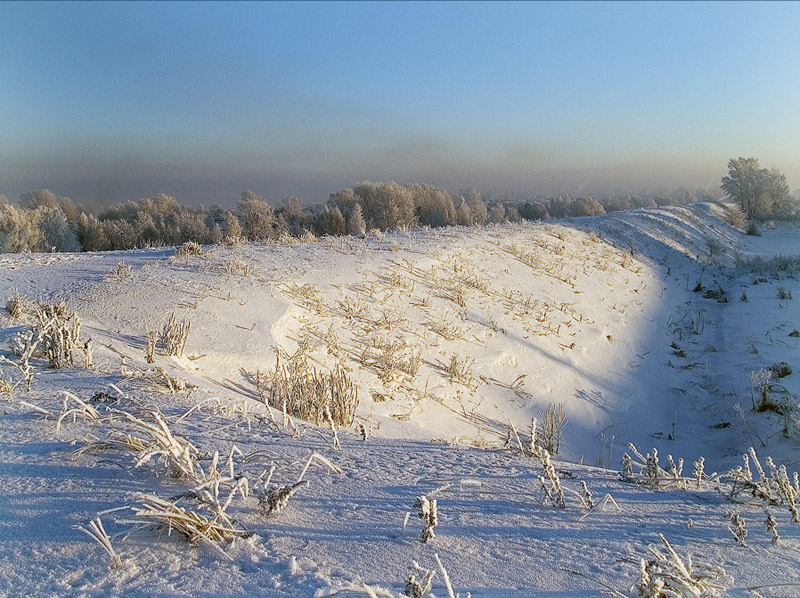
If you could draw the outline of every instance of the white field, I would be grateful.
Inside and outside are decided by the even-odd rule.
[[[782,227],[751,238],[725,224],[721,206],[701,204],[546,223],[409,232],[364,239],[324,239],[306,243],[205,248],[202,257],[174,258],[174,248],[110,253],[0,255],[0,301],[18,293],[41,302],[65,301],[82,319],[82,339],[93,339],[94,365],[52,370],[36,359],[33,384],[0,397],[0,596],[291,596],[368,595],[359,582],[401,593],[413,562],[434,570],[438,554],[460,596],[589,597],[612,588],[626,595],[638,578],[639,560],[663,533],[680,554],[726,568],[728,596],[749,596],[748,587],[782,584],[757,590],[764,596],[800,596],[800,529],[785,506],[771,506],[782,540],[771,545],[760,500],[726,501],[726,485],[709,482],[685,491],[667,484],[657,489],[620,479],[621,457],[632,441],[643,454],[657,447],[663,468],[668,454],[685,460],[683,475],[691,477],[693,461],[704,455],[707,475],[737,467],[750,446],[793,471],[800,469],[799,441],[785,438],[781,414],[754,412],[749,374],[782,360],[799,369],[800,289],[792,271],[760,271],[744,262],[800,253],[800,230]],[[194,486],[116,449],[75,455],[88,438],[103,438],[110,426],[106,405],[98,405],[100,422],[71,417],[56,425],[64,399],[65,390],[86,401],[101,390],[118,400],[112,408],[140,415],[155,407],[163,413],[174,435],[194,442],[206,471],[216,450],[223,468],[234,444],[233,470],[256,490],[235,498],[226,512],[250,537],[216,545],[191,546],[173,533],[133,529],[131,509],[141,492],[174,498]],[[359,401],[354,427],[340,431],[341,449],[333,450],[331,430],[298,422],[284,430],[278,410],[269,415],[253,383],[257,372],[274,371],[277,355],[303,355],[322,372],[340,363],[357,384]],[[525,444],[532,417],[539,418],[550,403],[562,405],[567,419],[556,466],[568,491],[565,510],[543,502],[540,461],[505,445],[512,424]],[[265,517],[258,511],[258,477],[274,463],[273,485],[294,482],[314,449],[342,469],[340,475],[317,463],[284,511]],[[154,366],[144,361],[148,332],[159,329],[171,313],[192,323],[184,357],[157,356]],[[422,493],[439,499],[436,539],[422,545],[414,501]],[[115,568],[102,548],[80,530],[99,514],[123,563]],[[11,338],[30,324],[1,312],[0,354],[12,359]],[[740,547],[728,530],[730,509],[739,510],[749,524],[747,548]],[[620,506],[586,511],[579,500],[583,480],[598,502],[609,493]],[[800,395],[800,372],[775,381],[774,396]],[[155,366],[188,383],[188,390],[173,393],[156,381]],[[0,364],[2,377],[13,384],[20,376],[11,366]],[[432,594],[448,596],[441,574],[435,575]],[[120,261],[133,266],[130,278],[113,275]],[[703,296],[724,289],[727,303]],[[797,294],[797,299],[778,299],[778,288]],[[360,423],[372,432],[365,442],[356,432]],[[250,271],[228,273],[234,263],[245,263]],[[401,369],[416,358],[420,367],[411,374]],[[454,359],[461,376],[447,371]]]

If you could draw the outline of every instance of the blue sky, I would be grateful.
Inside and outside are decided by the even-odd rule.
[[[187,203],[233,203],[242,190],[251,189],[274,201],[293,193],[310,202],[324,201],[329,193],[363,179],[431,183],[450,188],[549,193],[717,186],[730,157],[753,156],[786,172],[792,187],[800,186],[800,3],[537,3],[423,2],[290,3],[130,2],[52,3],[2,2],[0,12],[0,191],[10,197],[42,186],[83,201],[121,201],[166,192]]]

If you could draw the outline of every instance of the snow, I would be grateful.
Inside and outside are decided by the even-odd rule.
[[[437,553],[461,596],[599,596],[605,587],[626,593],[638,576],[638,558],[664,534],[679,553],[724,567],[733,579],[729,595],[748,596],[747,586],[800,582],[798,529],[785,506],[772,508],[782,540],[771,546],[760,503],[731,504],[712,482],[684,490],[671,486],[656,489],[620,479],[621,458],[631,441],[644,453],[657,447],[663,468],[668,454],[685,460],[684,476],[692,476],[692,462],[704,455],[707,474],[737,468],[749,446],[797,471],[798,440],[784,438],[781,414],[754,412],[748,374],[784,360],[798,370],[798,299],[778,299],[778,287],[797,292],[795,272],[749,261],[797,254],[800,230],[780,226],[751,238],[725,224],[720,205],[699,204],[553,222],[415,231],[361,239],[322,239],[304,243],[206,247],[203,255],[176,259],[171,248],[109,253],[1,255],[0,296],[20,295],[43,302],[66,301],[82,320],[82,338],[94,341],[94,366],[50,370],[38,359],[31,391],[19,385],[4,402],[0,427],[0,596],[291,596],[358,595],[359,581],[401,592],[413,561],[435,570]],[[114,405],[96,405],[104,417],[108,408],[138,413],[155,406],[165,415],[173,433],[197,445],[205,471],[215,450],[224,463],[234,444],[246,457],[234,457],[235,469],[252,484],[275,464],[274,484],[294,484],[312,450],[333,461],[343,474],[314,463],[284,511],[264,517],[254,493],[234,500],[228,512],[251,535],[220,546],[200,545],[129,525],[138,492],[173,498],[193,487],[149,462],[139,467],[122,451],[75,454],[89,436],[102,438],[112,423],[67,419],[55,433],[64,389],[85,400],[102,391],[119,399]],[[281,413],[267,413],[253,378],[298,353],[323,372],[341,362],[359,389],[355,425],[339,432],[342,448],[334,451],[330,430],[295,422],[296,430],[281,427]],[[512,424],[522,437],[551,403],[563,405],[567,420],[556,466],[568,490],[565,510],[542,501],[540,461],[505,445]],[[185,355],[144,362],[146,339],[172,315],[192,322]],[[436,538],[423,545],[414,503],[422,493],[439,501]],[[79,530],[99,514],[124,564],[114,569],[102,548]],[[749,524],[748,548],[740,548],[728,530],[727,510],[738,509]],[[0,353],[11,359],[10,338],[28,325],[3,313],[0,317]],[[189,384],[189,390],[171,393],[156,381],[154,366]],[[773,381],[775,397],[800,394],[799,374]],[[587,512],[578,499],[584,480],[598,505],[608,493],[617,501]],[[797,596],[798,585],[760,589],[763,596]],[[228,274],[225,266],[239,257],[252,271]],[[120,261],[133,266],[130,278],[114,275]],[[448,595],[440,573],[432,585],[436,596]],[[17,371],[0,363],[4,377],[15,382]],[[357,435],[358,423],[371,430],[366,442]],[[447,372],[454,356],[462,375]]]

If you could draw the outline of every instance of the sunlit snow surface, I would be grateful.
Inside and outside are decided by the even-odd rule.
[[[3,405],[0,437],[0,596],[324,596],[360,580],[401,592],[413,561],[433,569],[437,552],[461,596],[599,596],[605,585],[625,593],[638,577],[638,558],[664,534],[680,554],[723,566],[734,580],[729,595],[747,596],[746,586],[800,582],[798,529],[785,507],[773,507],[782,540],[771,546],[759,503],[732,505],[710,483],[699,489],[651,488],[619,480],[620,459],[628,444],[685,460],[684,476],[702,454],[708,475],[738,466],[750,445],[793,471],[800,468],[797,440],[784,439],[781,415],[753,412],[748,374],[784,360],[797,369],[800,288],[792,273],[740,265],[755,256],[797,255],[800,232],[785,226],[751,238],[725,225],[720,206],[704,204],[567,221],[389,234],[384,238],[319,240],[297,244],[206,248],[203,256],[175,260],[172,248],[99,254],[0,255],[0,288],[3,301],[15,291],[39,302],[63,300],[82,317],[82,338],[93,338],[95,366],[49,371],[41,360],[30,393],[20,385]],[[191,440],[205,457],[237,446],[247,458],[235,457],[236,471],[254,481],[275,463],[274,483],[294,483],[313,449],[339,465],[342,475],[315,464],[306,475],[311,484],[297,493],[283,512],[263,518],[255,496],[234,500],[228,513],[254,536],[216,550],[151,532],[127,534],[132,513],[123,509],[100,515],[124,564],[112,569],[102,548],[76,528],[104,512],[133,503],[138,492],[173,497],[189,489],[186,482],[161,475],[150,463],[139,468],[122,452],[73,456],[88,435],[101,436],[103,423],[67,420],[55,434],[65,389],[86,400],[101,390],[115,396],[123,392],[117,408],[134,411],[157,405],[177,435]],[[359,387],[357,420],[372,431],[363,442],[354,427],[340,432],[342,450],[332,450],[330,430],[297,423],[301,436],[272,423],[254,385],[255,374],[274,370],[278,346],[284,358],[300,351],[320,371],[341,362]],[[567,417],[558,468],[568,492],[566,510],[543,504],[538,461],[504,448],[512,423],[525,443],[530,424],[551,403],[562,404]],[[181,359],[158,355],[155,366],[190,383],[191,391],[171,394],[148,377],[144,351],[149,331],[158,330],[171,313],[192,323],[186,353]],[[434,493],[440,504],[436,539],[422,545],[413,506],[417,495]],[[748,548],[739,547],[728,530],[727,510],[738,508],[749,524]],[[609,492],[620,506],[585,513],[577,496],[584,480],[598,503]],[[415,374],[382,369],[380,358],[390,347],[399,360],[419,359]],[[0,315],[0,351],[9,356],[10,339],[27,323]],[[800,394],[798,373],[776,381],[788,394]],[[800,587],[760,589],[763,596],[797,596]],[[226,272],[237,254],[253,270],[245,275]],[[121,260],[134,268],[130,279],[113,276]],[[466,374],[460,378],[447,371],[454,356]],[[797,299],[778,300],[778,287],[797,293]],[[433,593],[447,595],[441,576],[436,575]],[[17,381],[17,371],[1,365],[5,378]]]

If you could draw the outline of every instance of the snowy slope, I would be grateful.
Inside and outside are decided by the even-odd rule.
[[[750,258],[792,254],[800,233],[793,229],[767,230],[762,237],[748,237],[724,224],[720,206],[704,205],[639,211],[571,221],[403,233],[365,239],[325,239],[297,244],[206,248],[202,256],[174,258],[172,249],[90,254],[0,256],[0,290],[45,302],[63,300],[82,317],[82,338],[93,338],[94,366],[51,370],[41,361],[30,392],[18,385],[6,403],[1,425],[0,595],[273,596],[323,595],[358,579],[401,591],[412,560],[432,569],[438,552],[459,592],[480,596],[596,596],[607,585],[624,592],[635,579],[638,564],[625,561],[665,534],[681,553],[690,551],[727,568],[739,596],[745,586],[797,581],[797,532],[785,507],[774,509],[783,540],[771,547],[758,504],[737,505],[751,524],[751,548],[739,548],[727,529],[730,504],[709,483],[693,491],[648,488],[619,479],[620,459],[630,441],[644,451],[685,458],[684,476],[702,454],[708,474],[738,466],[749,445],[797,470],[797,441],[783,438],[780,414],[753,412],[749,374],[782,360],[797,365],[797,337],[789,336],[800,324],[794,300],[776,296],[793,290],[795,270],[770,264],[745,265]],[[102,517],[125,564],[110,570],[102,550],[72,525],[86,526],[98,513],[131,504],[140,491],[168,497],[187,491],[186,481],[165,477],[149,464],[137,468],[120,452],[72,455],[88,436],[101,437],[116,423],[66,420],[55,433],[64,389],[85,400],[102,390],[120,399],[115,409],[138,413],[155,404],[176,432],[198,446],[204,468],[215,450],[226,456],[234,444],[246,457],[235,457],[235,468],[252,482],[274,463],[277,483],[295,481],[312,449],[339,465],[342,475],[316,464],[284,512],[264,518],[253,495],[230,505],[237,523],[255,535],[225,548],[230,560],[208,545],[193,550],[183,542],[140,531],[127,536],[131,511],[112,511]],[[255,375],[273,370],[278,356],[301,355],[321,371],[342,364],[359,387],[357,422],[372,432],[368,441],[359,440],[355,429],[342,431],[342,450],[332,450],[330,431],[298,424],[296,432],[275,424],[258,398]],[[568,489],[566,510],[542,504],[539,461],[505,446],[512,426],[523,436],[550,403],[563,405],[567,420],[557,466]],[[184,357],[157,355],[155,366],[145,363],[146,339],[173,314],[192,323]],[[416,496],[433,493],[439,498],[440,520],[432,543],[419,543],[420,523],[413,514]],[[595,509],[582,521],[581,480],[599,500],[609,492],[622,508]],[[154,366],[188,382],[190,390],[171,393],[156,381]],[[0,314],[0,351],[27,324]],[[773,395],[800,393],[795,373],[774,383]],[[763,589],[763,595],[796,596],[797,587]],[[131,276],[114,274],[120,261],[132,265]],[[9,381],[18,376],[9,366],[0,366]],[[440,576],[433,591],[446,596]]]

